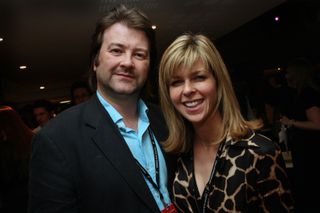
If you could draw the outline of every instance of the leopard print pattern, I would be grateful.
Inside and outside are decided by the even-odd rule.
[[[263,136],[258,134],[252,133],[248,138],[237,141],[228,140],[226,141],[221,155],[217,162],[217,169],[211,185],[205,212],[293,212],[293,203],[286,172],[280,149],[276,144]],[[192,154],[180,156],[177,162],[177,168],[173,182],[173,200],[179,212],[202,212],[202,205],[199,211],[199,201],[203,200],[199,194],[196,186],[193,171],[193,163]]]

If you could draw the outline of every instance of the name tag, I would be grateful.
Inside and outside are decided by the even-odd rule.
[[[171,204],[166,207],[166,208],[161,211],[161,213],[177,213],[177,211],[174,205],[171,203]]]

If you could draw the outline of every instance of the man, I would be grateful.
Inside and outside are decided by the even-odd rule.
[[[52,103],[46,100],[36,100],[33,106],[33,114],[38,125],[34,130],[33,128],[33,132],[36,133],[42,129],[45,124],[55,116],[53,105]]]
[[[91,71],[92,84],[97,86],[96,94],[88,101],[64,111],[53,120],[34,138],[30,170],[30,194],[29,211],[33,213],[58,212],[88,212],[92,213],[113,212],[155,212],[166,211],[166,206],[171,204],[167,189],[167,166],[158,142],[166,139],[167,133],[161,114],[151,105],[147,107],[139,96],[146,82],[148,73],[154,63],[155,55],[154,33],[150,22],[145,15],[135,9],[128,9],[122,6],[113,10],[98,22],[93,37]]]
[[[73,83],[71,87],[71,103],[72,105],[76,105],[82,103],[86,101],[91,97],[92,93],[90,88],[86,81],[77,81]]]

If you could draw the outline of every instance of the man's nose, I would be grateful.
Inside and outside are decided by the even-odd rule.
[[[134,65],[133,58],[132,54],[128,53],[126,54],[124,54],[122,59],[121,64],[123,66],[129,67],[133,67]]]

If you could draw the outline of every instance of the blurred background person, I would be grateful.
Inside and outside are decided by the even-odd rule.
[[[47,100],[42,99],[34,102],[33,109],[33,113],[38,124],[38,126],[32,131],[35,132],[35,133],[41,130],[42,127],[51,119],[55,116],[54,107],[53,103]]]
[[[268,135],[271,138],[276,141],[279,141],[279,137],[278,135],[280,130],[282,126],[280,122],[281,115],[285,114],[289,111],[293,104],[293,100],[295,96],[295,92],[293,88],[287,86],[287,85],[284,73],[281,73],[273,73],[266,76],[265,81],[266,82],[263,93],[264,106],[266,117],[265,121],[265,125],[270,131]],[[283,147],[284,144],[280,144],[283,149],[288,147]]]
[[[0,213],[7,213],[11,212],[18,213],[27,212],[28,188],[28,167],[31,145],[31,139],[34,134],[30,128],[23,122],[18,113],[8,106],[0,106],[0,178]]]
[[[299,212],[315,211],[320,209],[316,196],[313,196],[313,192],[320,191],[320,177],[319,172],[316,171],[319,167],[317,163],[320,150],[320,87],[314,80],[316,75],[314,67],[309,61],[303,58],[299,58],[292,61],[288,64],[286,78],[289,86],[295,89],[295,97],[289,111],[280,119],[281,123],[287,126],[288,142],[292,150],[293,170],[293,188],[296,200],[296,205]]]
[[[76,105],[86,101],[87,100],[91,97],[92,93],[92,92],[87,82],[85,81],[75,81],[71,86],[71,103],[72,105]]]

